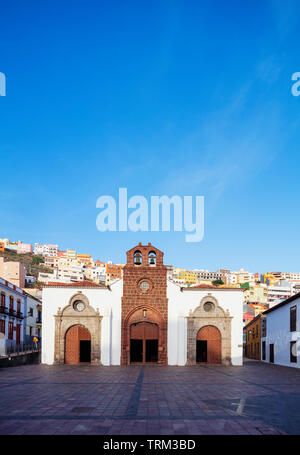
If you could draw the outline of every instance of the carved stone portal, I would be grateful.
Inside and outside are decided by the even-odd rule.
[[[232,318],[229,313],[229,311],[225,311],[220,307],[216,298],[210,295],[206,295],[201,301],[199,306],[192,313],[191,310],[187,320],[187,365],[196,365],[196,346],[197,336],[200,329],[206,326],[212,326],[217,328],[221,334],[221,362],[225,365],[231,365],[231,322]]]
[[[77,293],[70,299],[69,304],[62,309],[58,308],[57,316],[55,314],[55,342],[54,363],[59,364],[65,363],[65,339],[67,331],[73,326],[78,325],[82,326],[88,329],[91,335],[91,364],[101,364],[101,323],[102,317],[99,313],[99,309],[96,311],[90,306],[87,297],[81,293]]]

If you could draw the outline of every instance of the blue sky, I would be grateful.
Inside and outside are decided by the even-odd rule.
[[[246,268],[254,272],[277,270],[300,271],[299,244],[300,97],[291,96],[291,75],[300,70],[299,35],[300,15],[298,1],[237,0],[219,1],[109,1],[13,1],[2,3],[0,21],[0,72],[6,73],[7,97],[0,97],[0,145],[1,167],[0,194],[1,211],[0,236],[27,242],[56,242],[62,250],[69,247],[101,259],[125,262],[125,251],[140,241],[153,244],[164,251],[166,263],[189,268]],[[201,243],[186,243],[181,232],[101,232],[96,230],[96,200],[101,194],[117,197],[118,187],[128,187],[128,195],[203,195],[205,199],[205,236]]]

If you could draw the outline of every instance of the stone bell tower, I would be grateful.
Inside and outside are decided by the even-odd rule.
[[[127,262],[123,270],[122,324],[122,337],[121,364],[126,365],[132,363],[152,363],[167,364],[167,333],[168,311],[167,286],[167,269],[163,264],[163,252],[148,243],[148,245],[139,244],[127,252]]]

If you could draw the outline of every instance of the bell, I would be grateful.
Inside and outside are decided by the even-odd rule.
[[[136,265],[140,265],[141,263],[141,257],[142,256],[139,255],[135,256],[134,261],[134,262]]]

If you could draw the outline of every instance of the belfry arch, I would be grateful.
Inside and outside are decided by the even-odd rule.
[[[70,329],[74,327],[79,327],[77,336],[79,341],[86,341],[90,340],[90,356],[89,361],[93,364],[101,364],[101,323],[102,317],[99,313],[99,310],[95,311],[93,307],[90,306],[88,298],[80,292],[73,295],[66,306],[61,310],[60,306],[55,317],[55,340],[54,363],[58,364],[67,363],[80,363],[75,361],[70,361],[70,359],[80,359],[80,352],[70,356],[70,353],[66,353],[66,343],[67,333],[70,338]],[[75,330],[73,329],[73,336],[75,336]],[[72,348],[73,350],[75,345],[74,343]]]
[[[219,304],[216,298],[208,294],[207,296],[203,297],[199,305],[194,311],[190,311],[187,321],[187,365],[194,365],[199,362],[212,363],[220,363],[227,365],[231,365],[231,322],[232,318],[229,313],[229,311],[225,311]],[[201,357],[199,353],[199,342],[204,342],[211,343],[211,348],[215,353],[207,353],[207,357],[205,361],[205,355]]]

